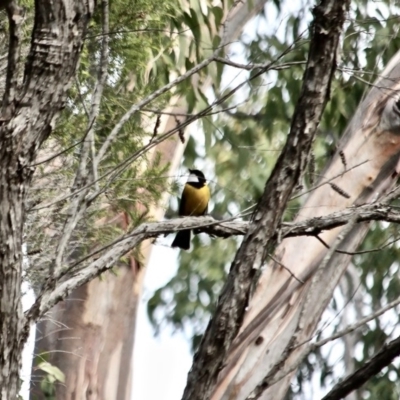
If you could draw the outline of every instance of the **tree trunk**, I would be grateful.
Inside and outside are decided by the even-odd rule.
[[[21,297],[22,249],[23,215],[23,200],[25,192],[25,183],[27,178],[19,166],[16,149],[17,144],[2,130],[0,135],[3,139],[0,148],[0,158],[2,162],[0,166],[0,288],[0,399],[15,399],[18,388],[19,369],[21,361],[21,342],[20,344],[22,314]]]
[[[55,389],[55,399],[80,399],[84,398],[130,400],[131,376],[130,362],[134,338],[137,302],[140,297],[140,284],[142,280],[143,272],[133,260],[131,266],[120,265],[116,275],[109,272],[74,291],[70,297],[54,307],[47,317],[37,325],[37,338],[35,352],[41,361],[43,350],[56,349],[48,355],[43,354],[44,359],[66,372],[65,384],[56,384]],[[37,399],[47,398],[38,385],[33,385],[31,391],[32,398]],[[36,381],[39,374],[34,371]]]
[[[39,146],[50,134],[56,118],[63,106],[71,79],[74,75],[79,58],[83,39],[94,5],[91,1],[68,0],[61,8],[60,3],[43,0],[37,0],[35,4],[35,22],[32,34],[32,43],[22,87],[18,85],[17,68],[19,57],[20,38],[18,26],[22,19],[22,10],[10,0],[5,5],[9,19],[10,37],[7,74],[1,112],[0,141],[0,268],[0,400],[17,399],[19,383],[18,375],[21,361],[21,353],[27,334],[22,328],[24,322],[21,303],[22,266],[23,256],[22,252],[24,217],[24,204],[26,189],[30,183],[33,170],[30,165],[35,158]]]

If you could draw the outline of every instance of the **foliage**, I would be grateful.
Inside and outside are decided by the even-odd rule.
[[[40,286],[53,262],[55,247],[63,232],[68,211],[74,198],[70,193],[80,185],[75,175],[79,167],[84,149],[83,139],[92,127],[88,125],[88,119],[98,79],[98,73],[102,62],[101,53],[103,47],[102,12],[100,4],[86,36],[85,45],[75,83],[70,91],[65,109],[51,138],[43,149],[36,167],[35,179],[29,195],[29,224],[27,232],[28,253],[37,252],[31,256],[27,277],[36,289]],[[68,257],[75,258],[77,254],[84,255],[96,248],[111,242],[125,230],[151,218],[150,209],[153,205],[158,204],[163,193],[170,188],[170,182],[163,178],[169,166],[163,165],[157,152],[145,154],[129,162],[131,156],[141,150],[143,145],[151,141],[156,119],[146,113],[137,113],[127,121],[99,164],[95,166],[98,180],[91,193],[100,192],[91,203],[84,218],[80,219],[74,231],[74,236],[68,247]],[[131,106],[150,94],[169,80],[168,76],[156,72],[161,53],[171,51],[176,34],[168,28],[170,19],[176,16],[177,10],[171,1],[163,2],[162,7],[157,1],[147,0],[134,2],[119,0],[110,3],[108,42],[109,54],[106,72],[107,76],[100,105],[99,115],[95,122],[90,164],[113,128]],[[172,94],[167,93],[151,104],[155,108],[163,108]],[[109,223],[111,210],[113,215],[126,214],[129,222]],[[61,153],[53,160],[47,161],[51,155]]]
[[[65,383],[65,376],[63,372],[58,368],[47,361],[43,361],[38,364],[36,368],[46,373],[45,377],[41,381],[40,386],[42,391],[45,395],[47,399],[56,399],[55,394],[55,384],[60,383]]]

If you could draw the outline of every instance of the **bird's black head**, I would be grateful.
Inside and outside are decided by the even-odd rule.
[[[191,179],[191,177],[195,179],[197,178],[197,181],[202,184],[204,184],[206,183],[206,179],[204,175],[200,170],[194,169],[189,169],[190,174],[188,182],[192,181],[193,183],[193,179]]]

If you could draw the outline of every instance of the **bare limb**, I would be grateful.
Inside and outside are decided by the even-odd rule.
[[[215,57],[214,60],[221,63],[232,67],[249,71],[251,71],[255,69],[263,69],[267,67],[269,63],[264,63],[260,64],[254,63],[242,64],[234,62],[226,58],[220,57]],[[277,64],[269,68],[271,70],[280,70],[289,68],[296,65],[305,65],[307,61],[291,61],[293,62],[288,62],[280,64]]]
[[[267,255],[275,262],[275,263],[279,265],[287,271],[293,278],[299,282],[299,283],[304,284],[304,281],[296,277],[296,276],[292,271],[273,256],[270,254]]]
[[[87,136],[91,146],[91,153],[93,172],[93,179],[96,183],[98,179],[97,165],[98,167],[97,159],[95,153],[95,140],[94,133],[95,123],[100,111],[100,105],[105,85],[108,75],[107,68],[108,70],[109,52],[109,4],[108,0],[102,0],[102,31],[103,35],[99,69],[97,83],[94,91],[92,104],[90,113],[89,122],[90,129]]]
[[[292,196],[290,200],[293,200],[301,197],[305,195],[306,194],[310,193],[323,186],[330,183],[337,178],[344,175],[352,170],[361,166],[369,161],[370,160],[365,160],[347,169],[343,172],[334,176],[327,180],[323,181],[301,193],[297,195],[293,196]]]
[[[350,325],[342,330],[331,336],[325,339],[319,341],[313,344],[310,352],[317,348],[321,347],[327,343],[331,341],[335,340],[348,334],[354,331],[367,323],[372,320],[382,315],[389,310],[400,304],[400,297],[395,300],[391,302],[377,311],[363,318],[355,323]],[[301,346],[302,344],[297,345]]]
[[[100,149],[96,158],[96,163],[99,163],[103,158],[109,147],[121,130],[124,125],[135,113],[143,108],[157,98],[163,94],[171,90],[172,88],[198,72],[202,69],[206,67],[212,62],[214,61],[214,54],[185,73],[166,85],[152,93],[144,99],[130,108],[115,126],[110,133],[104,142]]]
[[[234,236],[246,235],[249,226],[249,222],[243,221],[237,221],[236,217],[225,220],[216,220],[210,216],[206,217],[190,217],[167,221],[145,224],[120,237],[111,243],[101,248],[94,251],[88,255],[74,263],[71,267],[77,267],[85,261],[99,254],[117,244],[123,240],[141,233],[143,228],[146,233],[145,239],[151,238],[181,230],[190,229],[196,229],[199,233],[204,232],[216,237],[226,238]],[[346,225],[350,219],[355,219],[357,223],[374,220],[389,221],[395,223],[400,223],[400,212],[384,206],[378,208],[375,206],[365,205],[334,213],[323,217],[301,221],[291,224],[287,223],[282,227],[280,235],[282,239],[290,237],[306,235],[307,236],[314,236],[314,234],[310,234],[311,230],[321,231],[332,229],[342,225]],[[289,271],[288,271],[297,282],[304,283],[300,278],[296,277]],[[273,260],[281,265],[279,261],[275,259]]]
[[[27,324],[35,321],[57,302],[66,297],[70,292],[106,270],[114,266],[119,259],[138,245],[141,241],[180,230],[189,229],[196,229],[200,232],[205,232],[220,237],[227,237],[239,235],[245,235],[250,223],[242,221],[235,221],[231,219],[219,221],[209,216],[204,217],[188,217],[154,223],[146,223],[132,230],[106,246],[96,250],[73,265],[68,270],[64,270],[58,277],[63,279],[58,282],[51,276],[34,305],[27,314]],[[388,206],[376,205],[365,205],[355,207],[320,218],[315,218],[290,224],[282,224],[281,238],[303,235],[313,235],[313,232],[328,229],[347,224],[352,217],[358,222],[370,220],[384,220],[400,224],[400,212]],[[294,277],[300,284],[306,280],[308,276]]]
[[[380,251],[389,246],[399,241],[400,237],[396,239],[388,242],[376,248],[360,251],[350,252],[337,249],[336,248],[335,252],[343,254],[351,255],[352,256],[361,254],[365,254]],[[314,236],[328,249],[331,247],[318,235]]]
[[[384,345],[380,351],[378,352],[360,368],[339,383],[335,385],[331,391],[320,400],[337,400],[342,399],[347,396],[347,395],[361,386],[388,365],[396,358],[400,355],[400,336],[394,340]]]
[[[96,162],[100,161],[113,141],[119,133],[123,126],[129,119],[133,115],[138,111],[142,109],[154,100],[191,76],[197,73],[202,69],[208,66],[211,62],[215,62],[217,60],[220,49],[219,47],[211,56],[182,75],[163,87],[157,90],[137,104],[131,107],[115,126],[106,139],[99,151]],[[172,131],[174,132],[178,131],[200,117],[211,111],[212,107],[216,105],[221,104],[227,99],[233,95],[236,91],[247,83],[261,75],[273,67],[282,57],[290,52],[296,43],[296,40],[292,45],[287,47],[276,59],[258,68],[260,70],[249,79],[242,83],[214,102],[212,106],[208,107],[197,115],[196,118],[189,119],[174,130]],[[167,132],[164,136],[163,140],[172,135]]]
[[[107,190],[114,180],[128,168],[135,161],[144,155],[150,150],[161,143],[193,122],[204,116],[209,115],[213,108],[223,103],[246,84],[264,73],[285,54],[291,49],[288,48],[275,60],[267,65],[264,70],[259,71],[248,79],[235,87],[216,100],[209,106],[198,113],[188,118],[182,123],[154,139],[124,160],[115,167],[104,174],[96,180],[91,180],[83,186],[75,185],[73,193],[63,195],[49,203],[35,207],[34,210],[38,210],[50,207],[58,203],[73,197],[79,194],[79,203],[85,197],[82,192],[87,193],[89,188],[108,177],[108,179],[101,188],[93,193],[86,199],[89,203],[93,201]],[[147,104],[152,100],[147,101],[149,97],[137,105],[137,111],[141,108],[140,104],[144,102]],[[101,148],[95,160],[96,163],[100,161]],[[81,174],[76,176],[83,176]]]
[[[157,115],[166,115],[178,117],[183,117],[188,118],[193,116],[196,114],[181,113],[173,112],[169,112],[161,110],[154,109],[148,108],[142,108],[141,112],[148,112],[153,113]],[[209,116],[229,111],[238,107],[238,105],[234,105],[223,109],[217,110],[209,113],[204,116]]]

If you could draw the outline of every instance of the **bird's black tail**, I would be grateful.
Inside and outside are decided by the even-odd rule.
[[[190,246],[191,232],[190,230],[181,230],[183,231],[178,231],[178,232],[171,246],[172,247],[178,247],[184,250],[189,250]]]

